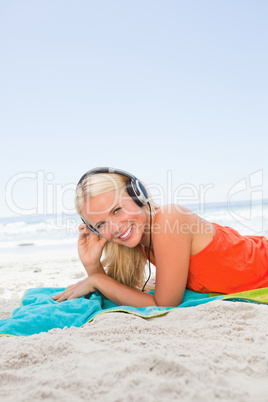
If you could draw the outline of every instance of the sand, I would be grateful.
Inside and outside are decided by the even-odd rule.
[[[174,310],[165,316],[147,320],[124,313],[110,313],[99,316],[82,328],[58,329],[28,337],[0,337],[0,401],[7,401],[125,401],[240,401],[268,401],[268,306],[237,302],[215,301],[201,306]],[[20,299],[26,289],[30,287],[51,286],[65,286],[78,280],[84,276],[83,268],[77,257],[75,248],[37,251],[29,247],[18,254],[1,255],[1,270],[0,305],[1,318],[6,318],[13,309],[18,307]]]

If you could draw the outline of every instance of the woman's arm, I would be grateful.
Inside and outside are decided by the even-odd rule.
[[[124,305],[136,307],[155,306],[156,304],[153,296],[147,293],[144,293],[138,290],[130,288],[118,282],[105,274],[100,273],[96,273],[73,285],[68,286],[65,291],[57,295],[52,297],[55,301],[61,302],[65,300],[69,300],[83,296],[91,292],[100,291],[104,296],[118,305]]]
[[[192,217],[186,213],[179,213],[174,205],[170,211],[167,209],[172,206],[167,206],[167,208],[162,207],[160,213],[156,215],[155,222],[160,229],[153,234],[153,239],[156,269],[156,282],[154,296],[155,301],[158,306],[177,306],[181,304],[186,287],[188,275],[191,251],[192,237],[191,229]]]
[[[100,274],[96,274],[92,280],[95,289],[102,293],[108,299],[119,305],[126,305],[135,307],[156,306],[155,300],[153,295],[129,287],[118,282],[109,276]]]

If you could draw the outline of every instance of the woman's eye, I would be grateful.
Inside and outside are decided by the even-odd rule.
[[[103,223],[99,223],[96,227],[97,230],[101,229],[102,227],[105,223],[106,222],[101,222]],[[123,207],[119,207],[117,208],[112,212],[115,214],[117,214],[122,208]]]

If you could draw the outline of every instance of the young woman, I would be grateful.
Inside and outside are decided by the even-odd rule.
[[[67,287],[65,291],[53,297],[58,302],[83,296],[91,292],[99,291],[107,298],[119,305],[128,305],[136,307],[151,306],[178,306],[181,302],[186,288],[200,292],[209,292],[230,293],[259,288],[268,287],[268,240],[263,236],[243,236],[231,228],[208,222],[186,208],[176,205],[157,206],[151,198],[148,190],[143,183],[127,172],[109,168],[97,168],[84,174],[77,185],[76,208],[84,223],[79,226],[78,253],[88,275],[86,279]],[[143,291],[144,270],[147,259],[156,265],[156,279],[154,296]],[[104,250],[105,259],[101,259]]]

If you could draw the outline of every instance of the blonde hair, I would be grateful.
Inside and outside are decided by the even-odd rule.
[[[144,280],[144,270],[147,259],[145,255],[143,247],[140,244],[133,248],[126,247],[126,246],[111,242],[106,242],[103,252],[105,257],[102,261],[102,263],[105,268],[107,275],[113,278],[119,282],[133,288],[142,287]],[[100,173],[91,175],[85,177],[77,187],[75,203],[78,214],[82,217],[82,210],[85,199],[91,198],[112,190],[119,190],[126,191],[126,184],[129,179],[122,175],[115,173]],[[149,191],[145,184],[141,182],[144,186],[147,192],[151,208],[151,214],[154,218],[157,208],[157,206],[152,199]]]

